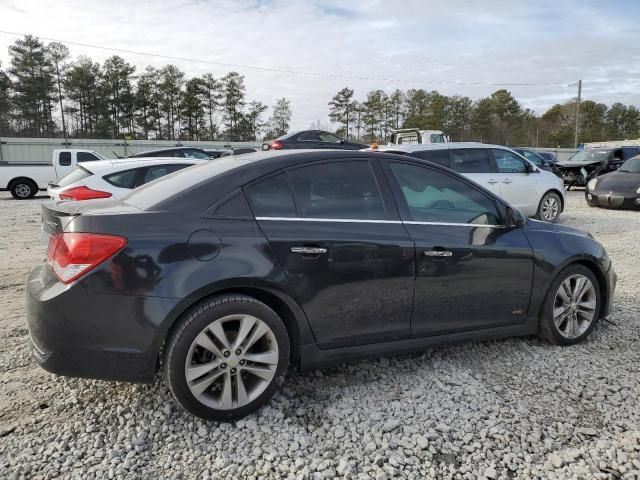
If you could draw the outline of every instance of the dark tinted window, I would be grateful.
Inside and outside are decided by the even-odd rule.
[[[416,221],[454,223],[487,224],[493,225],[498,224],[499,218],[494,202],[478,190],[455,178],[429,168],[400,163],[391,163],[391,168],[396,178],[408,205],[411,216],[410,220]]]
[[[302,132],[297,138],[297,140],[302,141],[320,141],[320,138],[317,132]]]
[[[246,192],[249,198],[254,213],[256,217],[295,217],[296,215],[293,199],[286,173],[282,173],[252,185],[246,188]]]
[[[119,172],[104,176],[103,179],[109,183],[117,187],[122,188],[132,188],[133,183],[138,173],[142,169],[132,169],[128,170]]]
[[[450,154],[451,168],[457,172],[466,173],[491,173],[493,169],[489,156],[488,149],[451,149]]]
[[[81,162],[92,161],[101,160],[97,156],[91,153],[87,152],[78,152],[77,155],[77,162]]]
[[[626,160],[631,158],[638,154],[638,149],[634,148],[623,148],[623,158]]]
[[[508,151],[500,149],[492,149],[492,151],[498,172],[503,173],[525,173],[526,169],[525,162],[516,155]]]
[[[71,173],[62,178],[57,184],[60,187],[65,187],[72,184],[80,181],[92,175],[92,173],[81,167],[77,167],[79,168],[74,169]]]
[[[324,142],[333,143],[341,143],[342,140],[338,137],[328,132],[322,132],[318,134],[319,139]]]
[[[62,166],[70,166],[71,164],[71,153],[69,152],[61,152],[59,155],[59,165]]]
[[[448,149],[439,149],[437,150],[427,150],[418,152],[414,152],[410,154],[411,156],[425,160],[435,163],[448,167],[450,166],[449,157],[449,153]]]
[[[183,164],[179,165],[161,165],[152,167],[148,167],[140,184],[141,185],[149,182],[166,175],[185,168],[191,165]]]
[[[290,172],[297,207],[300,215],[304,217],[317,218],[374,219],[382,219],[386,218],[384,207],[373,173],[367,161],[348,161],[314,165],[295,169]]]

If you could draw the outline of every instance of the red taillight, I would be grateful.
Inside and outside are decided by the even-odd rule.
[[[109,192],[94,190],[85,186],[79,186],[62,191],[59,195],[61,200],[75,200],[73,201],[85,200],[101,198],[107,198],[113,195]]]
[[[269,148],[271,150],[278,150],[283,148],[283,144],[278,141],[274,141],[270,143]]]
[[[47,257],[47,262],[61,282],[67,284],[72,282],[94,268],[124,247],[127,243],[127,239],[119,236],[89,233],[60,233],[50,236]]]

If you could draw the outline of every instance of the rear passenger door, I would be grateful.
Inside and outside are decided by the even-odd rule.
[[[245,191],[260,227],[266,236],[298,300],[305,312],[317,342],[323,349],[396,340],[408,338],[414,287],[414,245],[400,220],[388,186],[376,162],[360,159],[316,163],[283,171],[245,187]]]
[[[452,148],[450,151],[450,168],[488,189],[497,195],[500,195],[500,184],[495,172],[495,168],[490,155],[488,148],[474,148],[458,149]]]

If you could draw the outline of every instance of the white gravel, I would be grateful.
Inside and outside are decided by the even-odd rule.
[[[336,478],[545,478],[640,478],[639,292],[640,278],[640,212],[591,209],[585,205],[582,191],[569,193],[569,206],[561,222],[589,230],[606,246],[620,277],[610,324],[602,321],[586,343],[564,349],[530,338],[483,342],[429,350],[422,354],[397,356],[305,373],[289,372],[284,389],[260,412],[234,424],[205,423],[178,410],[160,377],[154,385],[135,385],[62,378],[41,371],[29,357],[23,297],[25,276],[44,256],[39,241],[39,200],[17,202],[2,194],[0,202],[0,478],[243,478],[331,479]]]

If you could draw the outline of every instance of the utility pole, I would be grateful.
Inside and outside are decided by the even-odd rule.
[[[575,133],[574,147],[578,149],[578,142],[579,122],[580,112],[581,100],[582,80],[578,80],[578,92],[576,112]]]

